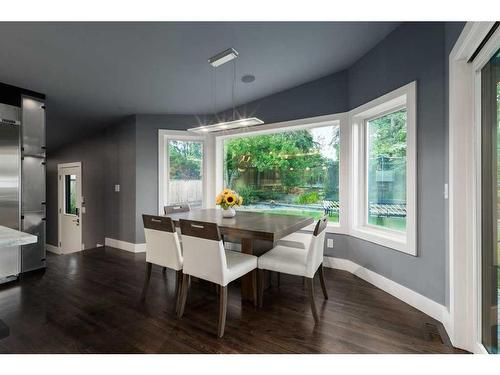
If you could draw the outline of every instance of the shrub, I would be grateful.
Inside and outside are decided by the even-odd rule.
[[[310,192],[305,192],[299,195],[296,200],[296,203],[301,204],[314,204],[318,202],[319,200],[319,196],[318,192],[314,191]]]
[[[243,197],[243,206],[248,205],[254,203],[258,200],[257,192],[253,187],[249,186],[241,185],[242,186],[238,186],[236,190],[239,195]]]

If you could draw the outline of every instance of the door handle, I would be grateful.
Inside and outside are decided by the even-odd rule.
[[[79,225],[80,221],[78,218],[74,220],[71,220],[78,225]]]

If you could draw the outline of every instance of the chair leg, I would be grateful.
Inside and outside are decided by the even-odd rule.
[[[177,271],[176,272],[176,303],[175,310],[176,314],[177,314],[179,310],[181,297],[182,283],[182,272],[183,271],[179,270]]]
[[[320,281],[323,293],[325,299],[328,300],[328,295],[325,282],[324,275],[324,269],[322,264],[321,263],[319,270]]]
[[[258,298],[258,304],[261,309],[263,306],[263,298],[265,279],[265,270],[261,269],[259,269],[258,272],[259,289]]]
[[[280,274],[278,271],[277,276],[277,286],[279,289],[280,285]]]
[[[227,286],[221,286],[220,289],[220,303],[219,312],[218,333],[218,337],[221,338],[223,337],[224,333],[226,319],[227,303]]]
[[[252,280],[253,298],[254,306],[257,307],[258,305],[258,291],[257,286],[258,288],[257,277],[257,270],[253,270],[255,271],[252,271]]]
[[[181,295],[180,301],[180,305],[178,311],[178,318],[181,319],[184,313],[187,297],[189,285],[189,275],[183,273]]]
[[[311,308],[315,324],[317,324],[319,320],[318,316],[315,302],[314,297],[314,288],[313,283],[314,285],[314,279],[312,278],[305,278],[310,301],[311,305]]]
[[[141,300],[144,300],[146,296],[147,290],[149,286],[150,279],[151,277],[152,263],[148,262],[146,262],[145,277],[145,279],[143,289],[141,296]]]

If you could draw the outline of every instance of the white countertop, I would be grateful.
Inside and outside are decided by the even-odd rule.
[[[26,233],[6,227],[0,225],[0,248],[7,247],[23,245],[29,244],[37,242],[37,236]]]

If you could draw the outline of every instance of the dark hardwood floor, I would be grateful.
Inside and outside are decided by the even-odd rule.
[[[218,298],[212,285],[193,282],[182,321],[176,319],[174,309],[175,272],[169,270],[164,276],[159,267],[154,267],[147,299],[141,304],[140,298],[145,266],[144,254],[133,254],[111,248],[100,248],[64,256],[48,255],[46,272],[25,276],[20,282],[0,287],[0,318],[10,326],[10,336],[0,340],[0,353],[448,353],[461,352],[444,344],[437,333],[437,322],[415,309],[347,272],[329,269],[324,270],[330,300],[324,302],[318,279],[315,290],[321,323],[315,327],[306,293],[301,279],[282,274],[280,287],[273,286],[264,293],[264,308],[258,309],[246,302],[242,304],[238,285],[230,285],[226,327],[224,339],[217,339]]]

